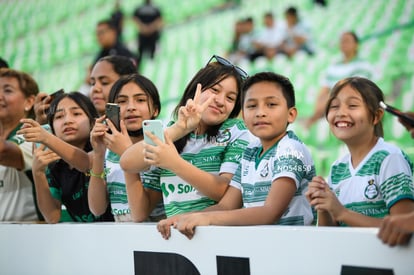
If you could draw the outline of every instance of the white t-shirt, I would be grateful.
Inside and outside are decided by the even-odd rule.
[[[270,28],[267,27],[260,30],[259,31],[255,39],[255,42],[262,44],[266,47],[270,48],[274,48],[278,46],[282,43],[285,38],[286,34],[286,24],[282,22],[277,22]]]
[[[33,189],[33,184],[24,171],[30,171],[32,167],[33,154],[32,153],[32,142],[26,142],[22,136],[12,134],[7,140],[16,144],[17,144],[22,152],[25,168],[21,171],[11,167],[0,166],[0,221],[38,221],[38,217],[36,212]]]
[[[340,80],[344,78],[355,76],[363,77],[371,79],[373,75],[373,69],[370,63],[359,58],[355,58],[351,61],[345,64],[343,61],[335,63],[329,66],[326,72],[322,81],[322,86],[331,88]]]

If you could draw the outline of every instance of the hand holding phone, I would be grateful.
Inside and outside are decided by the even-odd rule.
[[[57,98],[56,97],[65,93],[64,90],[65,89],[61,89],[57,91],[52,93],[52,94],[49,95],[50,99],[48,103],[49,104],[55,99],[53,98]],[[44,110],[45,114],[48,115],[50,110],[49,108],[48,108]]]
[[[60,95],[64,94],[64,89],[60,89],[55,92],[49,95],[51,99],[51,101],[56,97]]]
[[[106,116],[114,125],[119,132],[120,130],[120,108],[118,104],[112,103],[107,103],[106,106],[106,113],[105,111]]]
[[[382,108],[386,111],[400,118],[402,122],[410,126],[410,127],[414,127],[414,119],[411,117],[402,112],[398,109],[382,102],[379,103],[381,108]]]
[[[161,120],[144,120],[142,124],[142,126],[144,134],[144,141],[149,144],[156,146],[156,144],[144,133],[149,132],[156,136],[163,142],[165,142],[164,137],[164,132],[162,122]]]
[[[49,124],[44,124],[40,126],[47,131],[47,132],[52,133],[52,132],[51,128]],[[40,147],[42,143],[38,142],[35,142],[34,144],[35,148],[39,148]],[[46,150],[48,147],[45,146],[43,150]]]

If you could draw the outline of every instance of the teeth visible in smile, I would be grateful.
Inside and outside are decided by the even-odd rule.
[[[339,127],[349,127],[352,125],[350,123],[344,122],[340,122],[336,123],[336,126]]]

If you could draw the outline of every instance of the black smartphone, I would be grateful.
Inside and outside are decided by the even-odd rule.
[[[51,97],[51,101],[53,101],[54,98],[64,93],[64,89],[60,89],[56,91],[49,95]]]
[[[111,121],[115,126],[118,131],[120,131],[120,108],[118,104],[112,103],[107,103],[106,106],[106,111],[105,113],[107,118],[111,120]]]
[[[54,99],[55,98],[60,95],[65,93],[64,89],[60,89],[56,91],[49,95],[50,97],[50,99],[49,103],[51,103]],[[46,110],[45,108],[45,113],[48,114],[49,114],[49,108],[47,108]]]
[[[412,127],[414,127],[414,119],[402,112],[398,109],[387,104],[381,101],[380,103],[380,107],[384,109],[386,111],[400,118],[401,118],[402,121]]]

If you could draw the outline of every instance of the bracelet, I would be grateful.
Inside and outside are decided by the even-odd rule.
[[[106,171],[104,168],[104,171],[102,173],[98,174],[93,173],[92,169],[90,169],[88,173],[85,175],[95,177],[97,178],[104,179],[106,175]]]

